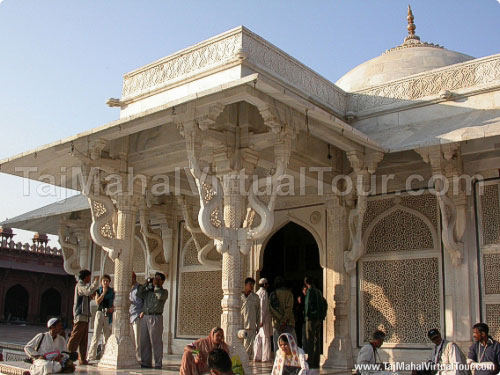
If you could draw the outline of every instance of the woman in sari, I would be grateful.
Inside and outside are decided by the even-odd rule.
[[[200,375],[210,373],[208,365],[208,359],[209,353],[215,349],[221,349],[225,351],[229,354],[229,347],[224,341],[224,333],[222,329],[218,327],[212,329],[209,335],[205,338],[199,339],[185,347],[180,370],[180,375]]]
[[[313,373],[309,371],[309,368],[304,351],[298,347],[295,340],[291,334],[287,333],[283,333],[278,337],[279,349],[276,354],[276,355],[272,371],[272,375],[283,375],[287,374],[300,375],[308,375]]]

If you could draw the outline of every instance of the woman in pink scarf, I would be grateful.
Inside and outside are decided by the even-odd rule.
[[[224,341],[224,333],[222,329],[218,327],[212,329],[209,335],[205,338],[199,339],[185,347],[180,370],[180,375],[199,375],[209,373],[208,362],[208,356],[211,351],[215,349],[221,349],[225,351],[229,354],[229,347]]]
[[[278,341],[279,345],[279,349],[276,355],[272,371],[272,375],[281,375],[288,374],[307,375],[312,374],[309,370],[308,364],[306,360],[306,356],[303,350],[297,346],[296,342],[292,335],[287,333],[283,333],[279,337]]]

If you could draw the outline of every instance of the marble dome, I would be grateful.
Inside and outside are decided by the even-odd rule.
[[[413,23],[413,15],[410,7],[408,10],[408,29],[409,35],[405,38],[404,43],[387,51],[382,55],[365,62],[351,70],[339,79],[336,84],[344,90],[350,92],[359,90],[382,84],[386,82],[406,77],[415,74],[474,59],[473,57],[457,52],[446,49],[440,46],[431,43],[421,42],[419,37],[414,34],[415,26]]]

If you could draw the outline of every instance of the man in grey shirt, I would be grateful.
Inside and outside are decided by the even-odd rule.
[[[162,287],[166,278],[164,274],[157,272],[154,278],[148,278],[147,282],[143,285],[138,287],[137,293],[137,297],[144,300],[142,313],[144,314],[141,320],[141,338],[140,342],[141,350],[141,368],[152,368],[152,359],[154,359],[154,368],[161,369],[162,365],[163,347],[162,337],[163,331],[163,313],[165,302],[168,296],[168,291]]]
[[[136,349],[136,358],[139,363],[140,361],[140,348],[141,326],[141,320],[140,320],[143,307],[143,300],[136,295],[140,286],[136,279],[136,275],[133,271],[132,276],[132,288],[129,297],[130,303],[129,313],[130,311],[130,323],[132,327],[134,336],[134,341]]]

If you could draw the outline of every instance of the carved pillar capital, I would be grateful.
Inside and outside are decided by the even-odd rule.
[[[119,211],[124,211],[132,213],[138,212],[141,205],[144,199],[144,196],[137,194],[127,192],[125,193],[120,193],[114,196],[113,198],[116,203],[116,209]]]

